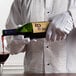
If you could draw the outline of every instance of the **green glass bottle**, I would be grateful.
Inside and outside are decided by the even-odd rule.
[[[15,30],[18,32],[23,32],[21,33],[29,32],[33,32],[33,30],[32,23],[26,23],[28,24],[24,24],[20,27]]]
[[[3,33],[3,36],[18,35],[24,35],[25,38],[28,37],[32,38],[30,39],[37,38],[44,38],[46,33],[46,30],[48,26],[49,22],[29,22],[31,23],[23,24],[22,26],[15,29],[7,29],[3,30],[2,35]]]

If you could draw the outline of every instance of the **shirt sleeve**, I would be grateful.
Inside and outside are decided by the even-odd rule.
[[[71,14],[73,19],[74,25],[75,28],[76,26],[76,0],[70,0],[70,6],[69,11]]]
[[[18,27],[18,25],[23,23],[23,22],[21,14],[21,7],[22,5],[21,4],[22,0],[14,0],[13,4],[12,4],[10,12],[6,23],[6,29],[12,29]],[[11,54],[16,54],[21,52],[25,50],[23,50],[25,46],[24,40],[21,38],[24,38],[20,35],[21,36],[8,36],[6,37],[7,45],[6,49],[9,51],[10,51]]]

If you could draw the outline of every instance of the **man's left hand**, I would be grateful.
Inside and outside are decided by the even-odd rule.
[[[68,12],[64,12],[66,13],[63,13],[54,17],[52,21],[53,22],[50,22],[49,26],[46,33],[46,39],[48,40],[55,41],[58,40],[56,41],[61,40],[62,40],[66,38],[66,37],[70,32],[73,28],[73,22],[72,18]]]

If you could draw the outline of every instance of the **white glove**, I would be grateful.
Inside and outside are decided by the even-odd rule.
[[[30,43],[31,40],[29,39],[31,38],[24,38],[24,36],[20,35],[16,35],[18,36],[8,37],[7,36],[8,42],[7,40],[7,45],[6,49],[11,53],[9,54],[17,54],[21,52],[25,52],[26,50],[26,46],[29,42]],[[36,39],[32,39],[35,43],[37,40]]]
[[[23,48],[27,45],[25,44],[28,44],[30,42],[30,38],[23,38],[23,36],[19,35],[15,36],[7,37],[8,41],[7,39],[7,45],[6,49],[11,53],[9,54],[15,54],[26,51],[27,50]]]
[[[68,12],[66,12],[61,14],[60,14],[54,17],[51,23],[50,23],[46,33],[46,38],[47,40],[51,40],[52,41],[65,39],[65,37],[68,33],[69,35],[69,33],[73,28],[73,22],[72,18]]]

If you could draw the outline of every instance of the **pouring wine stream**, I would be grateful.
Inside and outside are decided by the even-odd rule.
[[[4,55],[4,36],[1,36],[2,42],[3,53]]]

